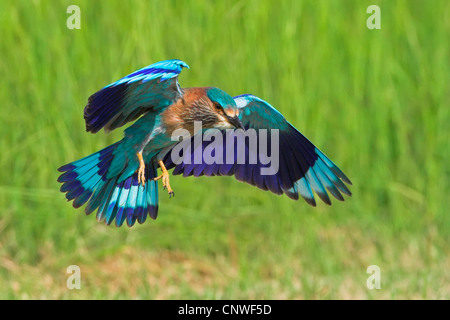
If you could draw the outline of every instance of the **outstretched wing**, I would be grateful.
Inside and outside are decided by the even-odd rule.
[[[91,96],[84,110],[84,118],[86,122],[86,131],[94,133],[98,132],[101,128],[105,128],[105,131],[110,131],[122,126],[126,123],[136,119],[145,112],[158,110],[171,104],[181,96],[182,92],[177,79],[183,67],[190,68],[187,64],[180,60],[167,60],[150,65],[135,72],[105,87]]]
[[[243,146],[230,149],[229,137],[236,134],[229,131],[222,131],[222,146],[222,150],[216,150],[210,155],[217,156],[222,159],[214,163],[205,160],[205,156],[210,150],[216,138],[206,139],[196,145],[193,138],[191,151],[184,154],[174,147],[165,157],[166,168],[174,168],[173,174],[193,175],[197,176],[234,175],[238,181],[242,181],[277,194],[286,194],[291,198],[297,200],[300,194],[311,206],[317,205],[312,190],[327,204],[331,204],[327,191],[340,201],[344,200],[342,194],[352,196],[345,183],[351,185],[350,181],[341,170],[294,127],[274,108],[266,102],[252,95],[242,95],[234,98],[240,110],[240,118],[246,130],[255,129],[257,136],[257,144],[248,141],[240,142]],[[278,145],[273,146],[278,149],[278,170],[272,174],[263,175],[261,169],[270,167],[267,160],[260,148],[260,142],[263,137],[268,146],[266,155],[274,154],[270,131],[278,129]],[[239,156],[245,154],[245,162],[238,161]],[[268,129],[268,133],[263,135],[259,129]],[[256,163],[249,160],[252,156],[257,159]],[[231,150],[233,156],[226,159]],[[229,158],[233,159],[231,164]]]

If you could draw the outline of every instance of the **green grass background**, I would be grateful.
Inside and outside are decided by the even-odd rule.
[[[126,298],[161,299],[254,299],[419,299],[450,298],[449,137],[449,77],[450,1],[416,1],[380,0],[242,1],[92,1],[0,1],[0,125],[0,299],[85,299]],[[232,95],[252,93],[270,102],[339,166],[353,182],[353,196],[345,201],[311,208],[303,201],[294,201],[262,191],[229,178],[171,178],[177,197],[170,199],[161,191],[159,218],[131,228],[106,226],[67,203],[56,182],[59,166],[99,150],[122,137],[122,129],[107,135],[86,133],[82,113],[88,97],[102,87],[143,66],[168,58],[181,58],[191,66],[180,75],[181,86],[218,86]],[[81,290],[67,290],[66,267],[77,264],[81,269]],[[81,30],[68,30],[66,8],[73,3],[81,7]],[[381,30],[368,30],[366,8],[373,3],[381,7]],[[381,290],[368,290],[366,284],[368,265],[378,265],[381,270]]]

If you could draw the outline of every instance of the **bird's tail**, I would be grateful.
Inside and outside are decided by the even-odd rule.
[[[97,221],[104,221],[108,226],[115,220],[116,226],[120,227],[125,220],[130,228],[137,221],[142,224],[146,219],[148,213],[152,219],[156,219],[158,210],[158,197],[157,182],[152,180],[157,174],[155,165],[152,160],[146,164],[145,174],[146,180],[145,187],[138,183],[138,174],[134,173],[124,180],[119,182],[120,174],[114,177],[107,178],[108,170],[114,157],[113,152],[120,142],[118,142],[100,151],[81,159],[65,165],[59,168],[58,171],[62,172],[57,181],[63,183],[60,189],[65,195],[68,201],[73,200],[73,207],[78,208],[86,203],[85,212],[88,215],[97,209]]]

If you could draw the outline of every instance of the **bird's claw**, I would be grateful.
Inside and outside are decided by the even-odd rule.
[[[143,188],[145,185],[146,180],[145,179],[145,165],[140,165],[139,169],[137,170],[138,176],[138,185],[142,183]]]
[[[138,185],[142,183],[142,186],[145,187],[145,181],[146,183],[145,174],[145,164],[141,152],[137,153],[137,155],[139,162],[139,167],[137,171],[138,179]]]
[[[163,173],[159,176],[153,179],[155,181],[156,181],[161,179],[163,184],[163,190],[167,190],[170,199],[173,195],[174,197],[174,192],[172,188],[170,187],[169,178],[169,174],[167,171],[163,171]]]

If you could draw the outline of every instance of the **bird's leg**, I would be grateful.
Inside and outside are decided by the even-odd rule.
[[[174,192],[170,186],[169,179],[169,174],[162,160],[159,160],[158,163],[162,171],[162,174],[154,179],[154,181],[156,181],[162,178],[163,188],[166,189],[166,187],[169,194],[170,197],[174,196]]]
[[[138,186],[141,182],[143,187],[144,185],[145,187],[145,164],[142,156],[142,152],[138,152],[137,155],[137,156],[139,160],[139,168],[137,172],[138,172]]]

